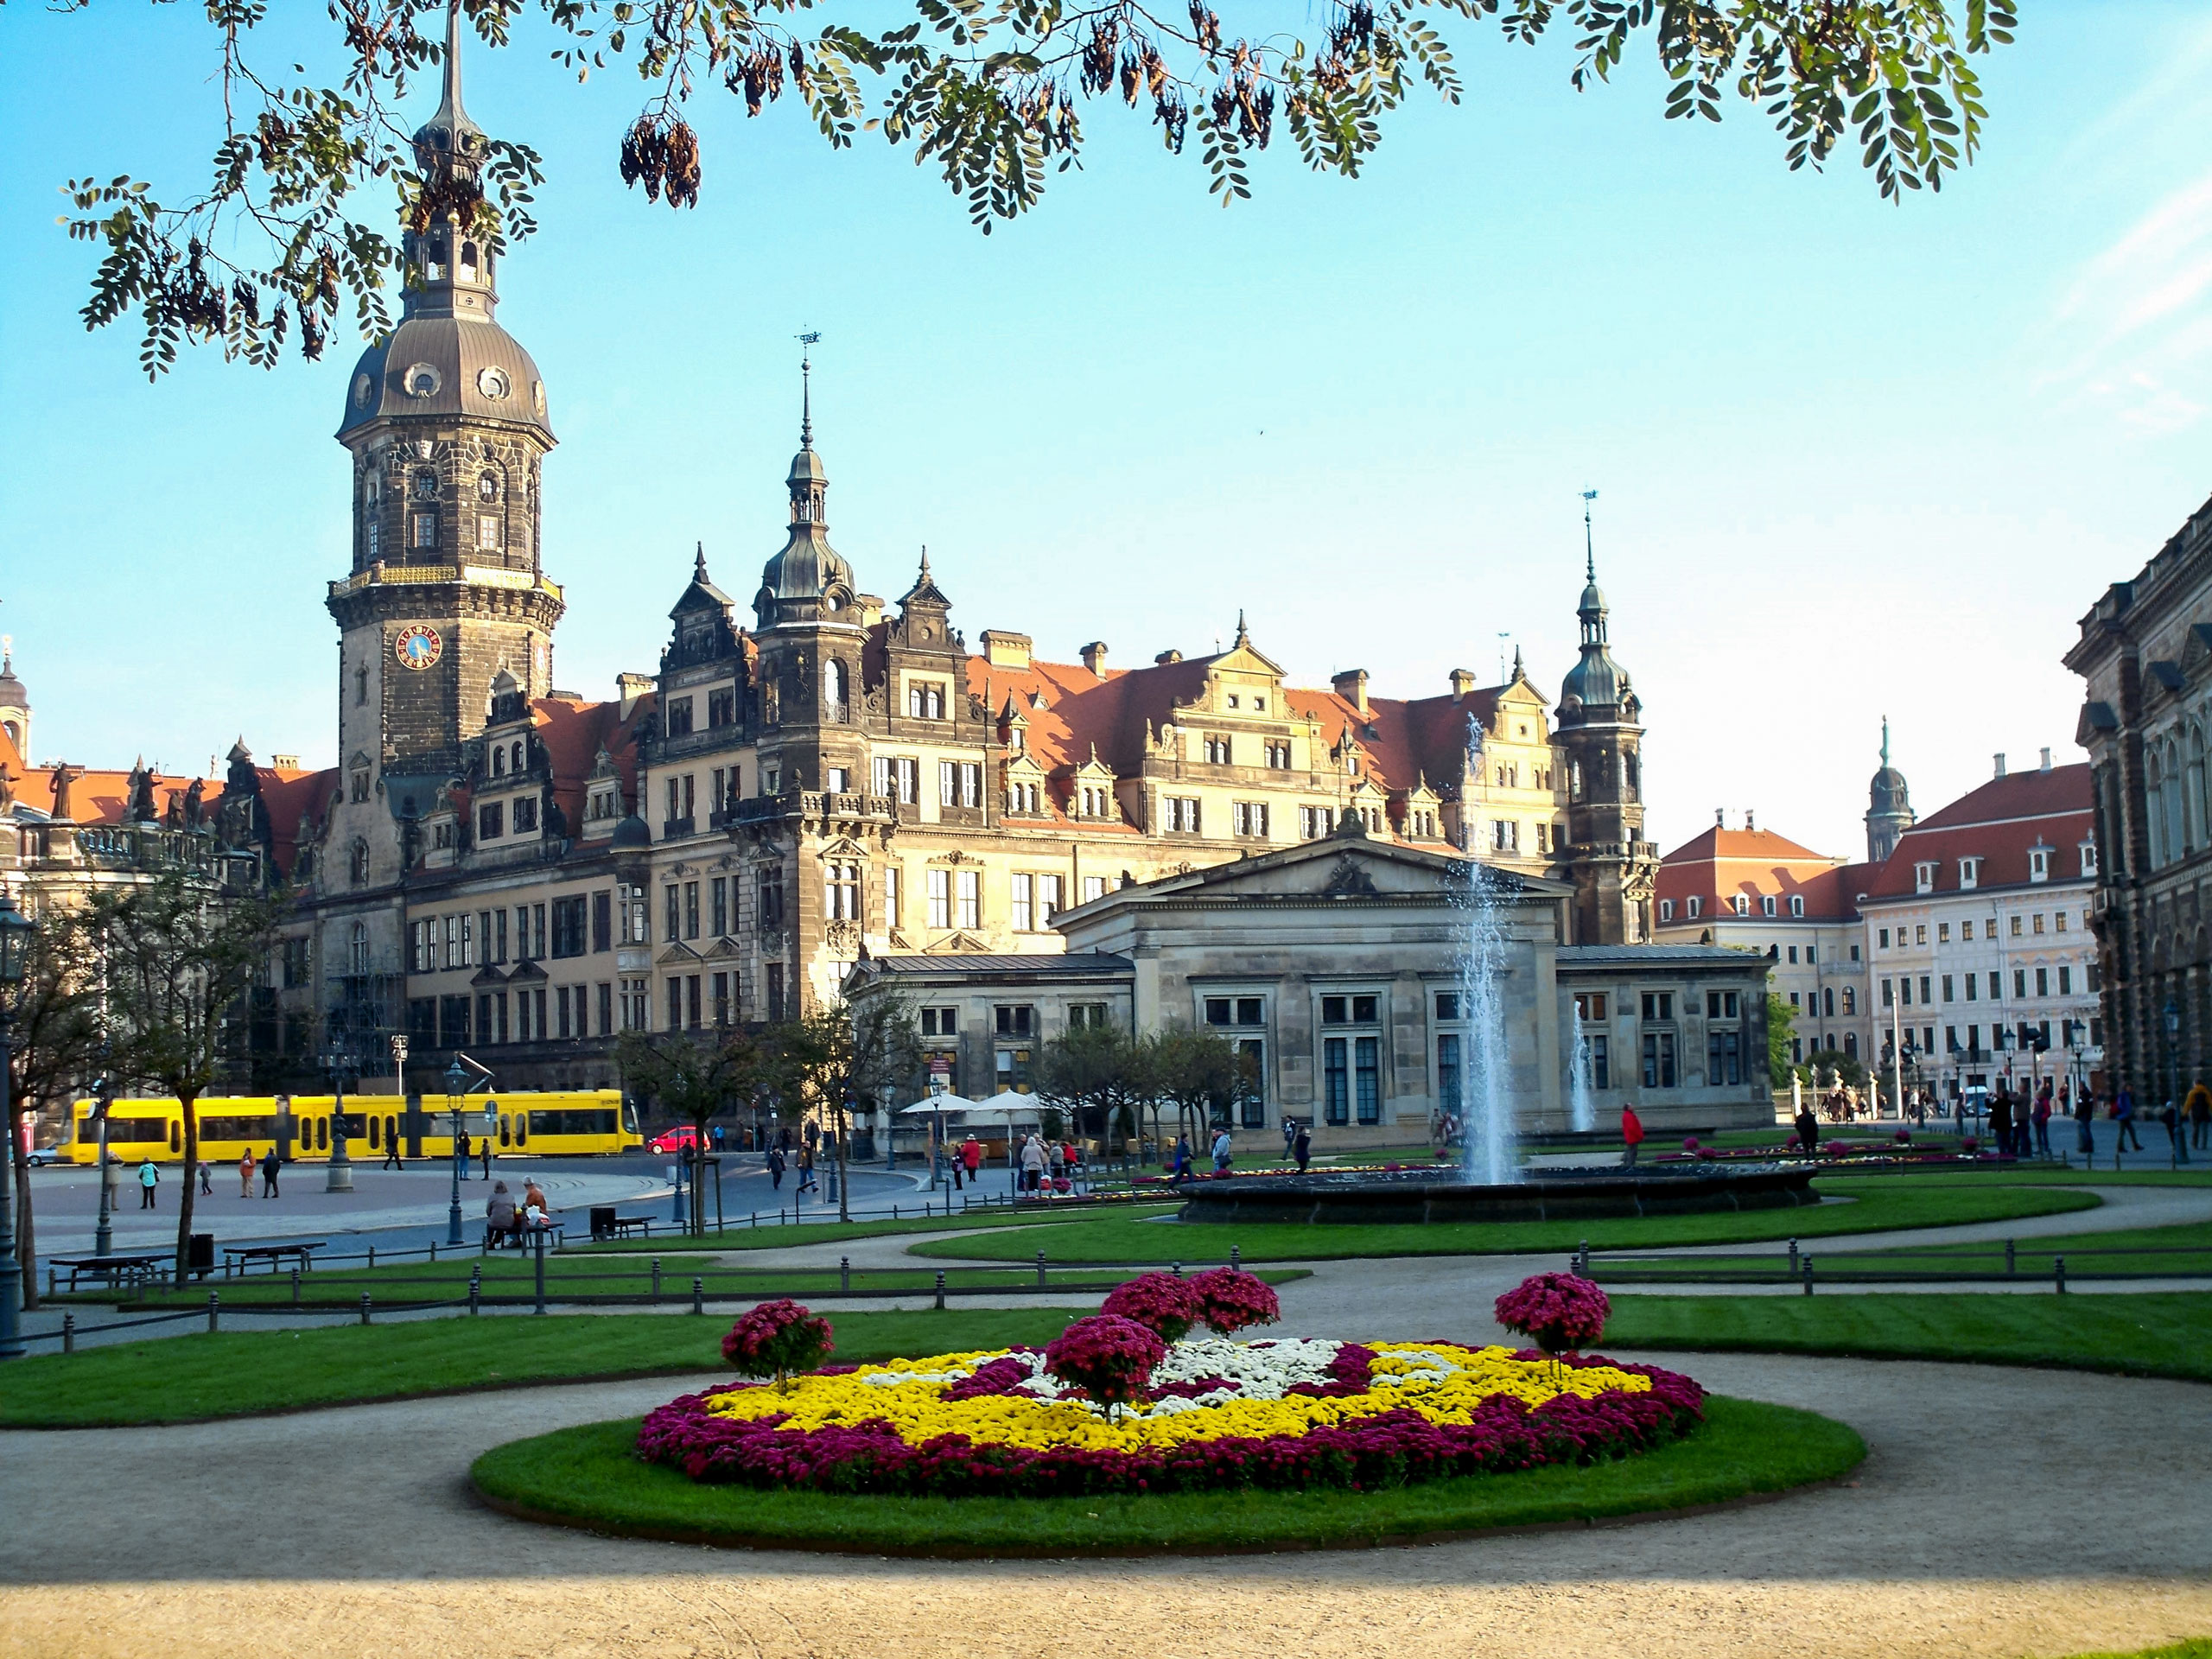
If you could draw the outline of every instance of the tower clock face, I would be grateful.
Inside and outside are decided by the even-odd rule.
[[[394,650],[398,661],[404,667],[416,671],[427,670],[438,661],[442,651],[442,641],[437,631],[427,625],[416,624],[405,628],[396,638]]]

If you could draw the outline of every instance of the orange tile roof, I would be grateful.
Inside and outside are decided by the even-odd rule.
[[[2040,771],[2018,772],[1985,783],[1904,832],[1891,857],[1879,868],[1868,891],[1872,898],[1891,899],[1916,896],[1918,863],[1936,863],[1934,893],[1961,892],[1959,860],[1980,858],[1975,889],[2026,885],[2030,879],[2030,850],[2039,844],[2051,849],[2050,880],[2080,880],[2080,845],[2094,838],[2091,768],[2085,762]]]
[[[1727,916],[1735,896],[1802,899],[1805,920],[1847,920],[1856,917],[1855,896],[1864,887],[1865,865],[1850,865],[1812,850],[1772,830],[1729,830],[1716,824],[1663,857],[1656,880],[1656,897],[1677,904],[1674,925],[1690,919],[1683,902],[1693,896],[1702,900],[1703,919]]]

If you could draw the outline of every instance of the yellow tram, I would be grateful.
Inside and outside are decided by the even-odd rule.
[[[556,1156],[614,1154],[642,1145],[634,1108],[615,1090],[564,1092],[497,1091],[465,1097],[460,1126],[474,1147],[488,1133],[497,1153]],[[200,1157],[211,1163],[235,1162],[249,1153],[257,1159],[276,1146],[283,1157],[305,1160],[327,1160],[337,1103],[334,1095],[267,1097],[207,1096],[197,1102]],[[346,1132],[349,1158],[382,1160],[395,1139],[404,1160],[451,1157],[453,1120],[443,1095],[409,1097],[354,1094],[346,1096]],[[183,1154],[181,1104],[173,1097],[115,1099],[106,1125],[110,1155],[132,1164],[149,1156],[157,1163],[177,1161]],[[100,1128],[95,1101],[81,1098],[73,1105],[73,1133],[65,1149],[70,1162],[90,1166],[98,1158]]]

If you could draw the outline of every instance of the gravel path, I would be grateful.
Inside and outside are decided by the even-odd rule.
[[[1699,1656],[2049,1656],[2144,1645],[2212,1631],[2212,1391],[2186,1383],[1974,1367],[1702,1354],[1669,1359],[1720,1392],[1814,1405],[1858,1427],[1873,1450],[1853,1484],[1715,1516],[1413,1549],[1217,1560],[1084,1563],[931,1563],[707,1551],[524,1526],[474,1506],[461,1483],[468,1459],[492,1444],[565,1424],[637,1412],[706,1378],[522,1391],[182,1428],[0,1435],[0,1515],[37,1519],[0,1532],[0,1652],[66,1659],[145,1655],[444,1656],[482,1649],[535,1656],[841,1656],[1284,1655],[1563,1652],[1625,1659]]]

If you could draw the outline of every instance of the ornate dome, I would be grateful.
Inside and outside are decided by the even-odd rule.
[[[1581,638],[1580,659],[1562,682],[1561,705],[1564,711],[1578,712],[1584,708],[1617,706],[1630,701],[1629,674],[1610,654],[1607,640],[1607,605],[1605,594],[1595,581],[1593,557],[1586,570],[1586,581],[1578,607]]]
[[[459,417],[480,422],[505,422],[534,429],[549,446],[555,441],[548,423],[544,385],[531,356],[505,329],[487,318],[471,318],[449,313],[408,315],[385,340],[364,351],[349,381],[346,410],[338,435],[341,440],[353,429],[381,419],[397,417]]]
[[[618,850],[644,849],[651,848],[652,838],[649,824],[633,810],[617,823],[612,836],[612,847]]]
[[[763,630],[785,622],[841,621],[852,604],[855,578],[851,565],[828,541],[826,524],[827,473],[813,446],[810,416],[810,362],[802,359],[804,382],[801,446],[791,460],[786,480],[790,501],[790,524],[785,545],[764,564],[761,585],[753,601],[757,619]]]

